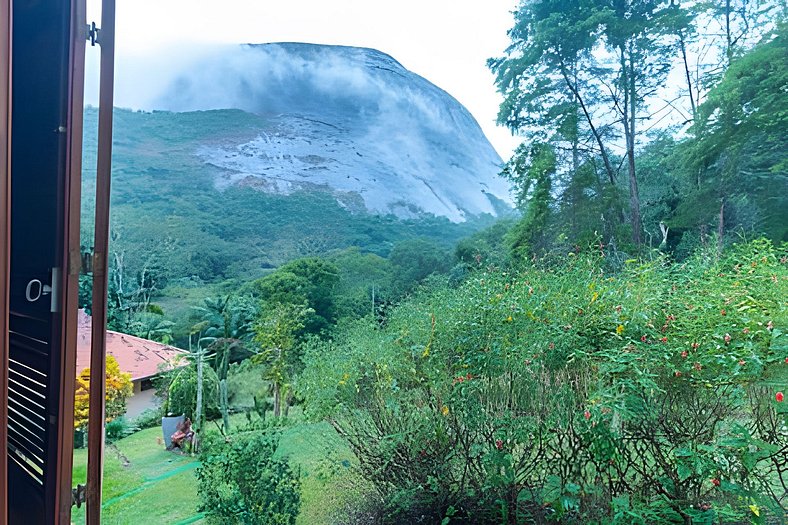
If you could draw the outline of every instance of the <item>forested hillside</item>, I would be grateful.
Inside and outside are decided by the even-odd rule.
[[[350,195],[339,195],[330,188],[315,186],[284,194],[265,192],[254,186],[226,184],[226,171],[207,162],[196,153],[207,145],[239,144],[254,138],[270,125],[268,118],[237,110],[224,110],[181,113],[159,112],[148,113],[117,109],[115,115],[111,225],[110,288],[113,329],[145,336],[166,337],[172,322],[180,323],[176,334],[183,345],[186,319],[195,305],[211,294],[231,291],[292,260],[305,257],[334,255],[346,260],[343,250],[356,248],[360,258],[380,259],[408,248],[408,244],[420,241],[441,254],[441,268],[450,262],[447,255],[458,240],[495,221],[492,215],[469,216],[464,222],[453,222],[445,217],[419,212],[411,219],[369,212]],[[85,119],[86,136],[83,187],[83,245],[90,250],[94,187],[96,109],[86,108]],[[85,278],[82,305],[89,305],[89,278]],[[503,215],[514,213],[502,201],[498,210]],[[387,284],[379,281],[378,289],[387,290]]]

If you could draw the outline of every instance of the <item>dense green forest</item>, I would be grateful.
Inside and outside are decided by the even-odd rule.
[[[504,172],[516,186],[520,202],[528,207],[529,219],[521,224],[512,241],[527,252],[545,252],[555,245],[586,241],[596,233],[606,243],[635,254],[643,247],[659,248],[681,259],[700,246],[716,243],[719,248],[740,238],[764,235],[779,241],[788,240],[788,166],[786,162],[788,57],[784,5],[779,2],[721,2],[681,4],[674,2],[572,2],[556,1],[525,2],[516,14],[516,25],[510,32],[512,44],[504,57],[489,61],[505,99],[498,120],[526,139]]]
[[[500,174],[512,182],[518,211],[497,221],[485,216],[459,225],[431,217],[408,221],[348,211],[329,195],[314,193],[285,197],[239,188],[216,191],[211,174],[181,152],[166,149],[174,135],[183,143],[198,134],[245,133],[244,122],[262,117],[231,111],[182,114],[117,112],[117,146],[110,314],[112,327],[189,348],[188,366],[164,375],[157,388],[165,406],[135,424],[155,424],[163,413],[188,414],[203,438],[198,492],[203,511],[215,523],[457,524],[784,524],[788,518],[788,226],[788,29],[784,2],[741,0],[684,3],[653,0],[523,0],[516,12],[508,50],[488,62],[504,99],[498,119],[524,140]],[[298,457],[277,452],[293,427],[311,433],[317,424],[332,436],[318,475],[302,472]],[[126,144],[151,143],[151,159],[123,155]],[[149,185],[157,185],[156,202],[147,202]]]
[[[347,277],[341,284],[355,300],[364,295],[372,302],[372,287],[376,287],[376,300],[390,301],[411,285],[406,283],[449,265],[451,249],[458,240],[495,222],[492,216],[473,217],[461,224],[427,214],[413,220],[377,215],[339,201],[335,193],[319,189],[287,195],[268,193],[244,186],[217,187],[223,172],[203,162],[195,153],[209,138],[212,143],[236,143],[255,138],[266,125],[266,118],[235,110],[182,113],[158,112],[149,113],[115,109],[111,224],[110,329],[187,345],[188,316],[194,306],[210,295],[231,292],[294,259],[322,255],[338,262]],[[87,107],[85,114],[85,143],[82,232],[84,251],[91,251],[95,175],[89,167],[94,166],[98,110]],[[406,254],[418,251],[422,245],[423,269],[413,270]],[[80,305],[90,307],[90,277],[85,275]],[[514,211],[501,207],[501,213],[514,216]]]

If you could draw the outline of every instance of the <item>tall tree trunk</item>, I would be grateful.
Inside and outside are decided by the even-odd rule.
[[[594,124],[592,118],[583,98],[580,94],[578,87],[573,83],[568,74],[565,65],[561,64],[561,72],[567,86],[572,92],[580,106],[586,120],[597,144],[600,150],[600,154],[602,158],[608,178],[611,184],[615,184],[615,171],[609,158],[607,151],[603,143],[601,134]]]
[[[224,431],[228,433],[230,429],[229,414],[229,407],[227,387],[227,379],[230,353],[232,346],[226,342],[230,338],[226,336],[225,342],[221,344],[219,351],[221,352],[221,357],[218,368],[220,395],[220,409],[223,419]],[[225,336],[229,331],[225,329]]]
[[[194,424],[196,429],[200,431],[201,427],[203,402],[203,352],[198,343],[197,364],[197,395]]]
[[[695,99],[693,92],[692,78],[691,77],[689,63],[687,55],[685,34],[683,30],[679,28],[677,31],[684,70],[692,112],[692,120],[695,121],[697,111]],[[670,4],[672,8],[678,8],[678,4],[675,0],[671,0]]]
[[[229,432],[230,428],[228,402],[227,379],[220,379],[219,389],[220,387],[220,403],[222,415],[224,430],[225,432]]]
[[[576,174],[579,168],[579,153],[580,131],[579,126],[580,116],[577,108],[575,108],[573,112],[574,125],[573,125],[571,142],[572,154],[572,168],[573,176]],[[573,68],[573,72],[574,84],[577,85],[578,81],[576,64]],[[569,100],[570,104],[576,104],[577,102],[576,97],[570,95]]]
[[[702,247],[703,245],[704,250],[708,248],[708,228],[706,224],[701,224],[699,227],[699,237]]]
[[[683,31],[678,31],[680,46],[687,85],[688,93],[691,106],[693,123],[697,117],[697,111],[695,99],[693,93],[693,89],[686,49],[686,45]]]
[[[283,409],[284,417],[288,417],[289,413],[289,409],[293,403],[293,395],[292,388],[287,388],[286,393],[284,397],[284,405]]]
[[[274,380],[274,405],[273,409],[274,417],[278,418],[281,414],[281,388],[278,380]]]
[[[639,193],[636,173],[635,150],[636,117],[637,111],[637,102],[636,81],[634,71],[634,59],[632,45],[630,41],[628,52],[623,45],[619,47],[622,73],[622,90],[624,94],[624,104],[621,111],[626,143],[626,153],[628,170],[630,201],[630,211],[633,243],[639,247],[642,243],[642,230]]]

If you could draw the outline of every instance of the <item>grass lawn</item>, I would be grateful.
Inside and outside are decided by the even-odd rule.
[[[160,443],[161,429],[157,427],[137,432],[106,447],[103,486],[102,524],[113,525],[166,523],[180,525],[205,522],[198,510],[196,470],[199,458],[167,452]],[[292,425],[283,431],[278,454],[288,459],[294,469],[299,470],[302,481],[302,505],[297,525],[329,524],[341,513],[342,509],[363,497],[365,486],[353,475],[354,456],[328,423],[302,423],[296,408],[291,417]],[[74,452],[74,484],[86,482],[87,449],[79,449]],[[72,510],[72,523],[84,523],[84,508]],[[232,423],[236,428],[246,423],[245,415],[232,416]]]
[[[162,437],[160,428],[152,428],[138,432],[107,447],[105,453],[103,488],[102,523],[108,524],[165,523],[171,524],[184,523],[198,515],[195,468],[198,464],[197,458],[180,455],[166,451],[158,439]],[[74,484],[86,482],[87,449],[79,449],[74,452]],[[84,523],[84,507],[72,511],[72,523]]]
[[[352,452],[329,424],[324,422],[315,424],[298,423],[286,430],[281,437],[278,453],[288,458],[292,467],[299,470],[302,483],[301,487],[302,503],[296,525],[330,524],[336,522],[338,517],[342,516],[343,509],[351,508],[355,502],[360,501],[369,489],[354,473],[352,466],[355,462]]]

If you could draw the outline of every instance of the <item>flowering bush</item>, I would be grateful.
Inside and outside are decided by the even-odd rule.
[[[486,523],[766,523],[785,519],[788,502],[788,410],[781,400],[788,379],[787,252],[760,240],[735,249],[721,261],[700,256],[679,266],[662,259],[646,263],[630,261],[617,273],[607,271],[603,251],[569,255],[560,265],[528,267],[514,273],[493,269],[477,273],[460,286],[423,290],[393,312],[384,327],[360,323],[329,343],[314,343],[306,355],[307,366],[299,386],[311,416],[326,419],[345,437],[359,459],[361,474],[374,484],[392,522],[411,521]]]
[[[130,374],[122,372],[115,358],[107,354],[106,361],[105,394],[105,415],[108,423],[126,413],[126,401],[133,393],[133,386]],[[85,367],[76,378],[75,397],[75,418],[74,423],[75,429],[81,429],[87,426],[89,418],[90,374],[90,369]]]

